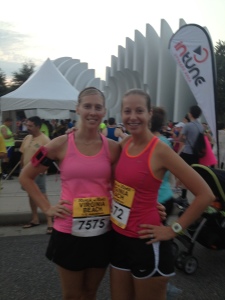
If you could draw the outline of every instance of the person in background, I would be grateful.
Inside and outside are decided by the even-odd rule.
[[[173,137],[173,148],[175,152],[180,153],[182,149],[184,144],[180,141],[180,134],[182,129],[186,123],[190,122],[190,120],[188,116],[188,114],[186,114],[183,119],[182,122],[177,122],[179,123],[175,124],[172,130],[173,134],[172,139]]]
[[[180,133],[185,124],[182,122],[177,122],[179,123],[175,124],[173,130],[172,129],[173,135],[172,137],[173,141],[173,149],[176,153],[180,153],[179,152],[183,145],[184,144],[180,142]]]
[[[45,134],[41,132],[40,127],[41,129],[42,120],[38,116],[34,116],[27,119],[27,124],[26,122],[28,133],[29,133],[24,139],[19,150],[22,153],[21,158],[21,169],[22,169],[29,164],[32,157],[38,149],[42,146],[46,145],[50,140]],[[22,227],[25,229],[32,228],[32,227],[40,225],[38,213],[37,206],[34,201],[32,195],[28,193],[29,201],[30,206],[32,215],[31,217],[31,221],[27,224]],[[45,199],[49,204],[48,199],[46,193],[46,172],[39,172],[34,178],[35,182],[42,192]],[[52,231],[52,217],[47,217],[47,229],[46,233],[51,235]]]
[[[108,125],[107,127],[103,129],[102,134],[106,136],[108,138],[117,141],[118,141],[120,137],[122,139],[126,137],[126,134],[120,129],[122,128],[117,127],[116,123],[115,122],[115,118],[112,118],[112,117],[108,119]]]
[[[219,158],[220,163],[219,164],[219,168],[224,169],[225,165],[225,124],[222,122],[221,122],[217,124],[218,132],[218,136],[219,154]],[[218,156],[217,147],[216,143],[214,149],[214,153],[217,157]],[[217,158],[218,160],[218,157]]]
[[[104,120],[104,122],[100,123],[99,127],[99,131],[102,132],[103,130],[103,129],[107,128],[108,122],[108,120]]]
[[[4,139],[0,134],[0,159],[2,159],[6,157],[7,155],[7,150],[5,146]]]
[[[45,120],[43,119],[42,118],[42,122],[41,126],[40,131],[46,135],[48,138],[50,136],[49,129],[47,125]]]
[[[173,121],[171,120],[169,120],[167,124],[167,127],[170,128],[171,131],[173,127]],[[169,129],[168,128],[168,130],[169,130]]]
[[[183,123],[185,123],[185,124],[190,122],[190,119],[188,114],[186,114],[183,119]]]
[[[158,202],[162,204],[165,208],[166,209],[167,219],[172,213],[174,202],[173,192],[170,181],[170,175],[171,175],[169,171],[166,171],[159,189],[158,194]],[[172,145],[170,141],[164,136],[160,133],[162,128],[164,125],[166,117],[166,113],[164,109],[161,107],[153,107],[152,112],[152,116],[150,124],[150,129],[154,135],[158,137],[159,139],[165,143],[172,149]],[[167,288],[167,299],[171,297],[171,299],[174,299],[174,297],[180,295],[182,292],[182,290],[177,288],[177,287],[170,283],[168,283]]]
[[[22,122],[19,118],[16,122],[16,130],[18,134],[21,130],[22,132]]]
[[[165,125],[163,126],[161,132],[166,138],[172,138],[173,134],[172,130],[173,126],[172,125],[172,121],[168,121],[170,122],[168,124],[171,126]]]
[[[205,148],[205,154],[201,159],[200,157],[198,163],[209,167],[213,167],[217,166],[218,163],[217,158],[212,148],[214,143],[212,135],[212,133],[209,129],[207,123],[204,123],[203,121],[202,125],[204,129]]]
[[[53,127],[49,120],[45,120],[45,125],[46,125],[48,129],[49,135],[48,137],[51,138],[52,137]]]
[[[67,119],[67,126],[68,128],[72,128],[74,125],[72,121],[71,122],[71,118],[69,119]]]
[[[52,126],[53,130],[54,130],[59,126],[58,121],[58,119],[52,119],[50,122]]]
[[[60,125],[59,125],[54,129],[52,134],[53,136],[53,138],[63,135],[64,135],[67,129],[67,126],[64,120],[60,120]]]
[[[7,175],[10,174],[10,173],[13,167],[12,164],[12,159],[14,152],[15,142],[15,138],[13,138],[17,135],[15,134],[11,131],[11,128],[13,120],[10,118],[6,118],[3,123],[4,124],[0,126],[0,133],[4,140],[4,143],[7,150],[7,157],[4,158],[2,164],[2,178],[5,179],[13,179],[13,177]]]
[[[122,137],[119,137],[118,142],[121,142],[125,137],[129,135],[129,134],[130,133],[126,132],[126,128],[124,127],[123,123],[120,123],[116,126],[119,128],[120,128],[124,135],[122,139]]]
[[[206,137],[207,137],[209,142],[211,145],[212,148],[214,144],[214,142],[213,138],[212,133],[207,123],[203,122],[202,121],[202,125],[204,129],[204,133]]]
[[[2,159],[6,158],[7,156],[7,152],[4,141],[3,137],[0,134],[0,189],[2,189],[1,183],[2,175],[2,166],[1,168]]]
[[[193,147],[196,140],[198,136],[199,132],[204,132],[204,129],[202,125],[198,120],[198,119],[201,115],[202,112],[200,107],[196,105],[190,107],[188,115],[190,122],[186,123],[184,127],[182,129],[180,135],[179,141],[184,144],[184,145],[181,151],[180,156],[188,165],[196,164],[199,163],[199,158],[195,155],[193,153]],[[188,203],[187,194],[187,189],[184,187],[182,187],[182,192],[181,196],[175,199],[175,201],[178,205],[183,206],[185,207],[189,205]],[[176,184],[179,185],[179,183]]]
[[[76,125],[77,121],[75,120],[72,121],[73,126],[71,127],[76,127]]]
[[[158,202],[165,206],[167,217],[170,216],[173,208],[174,199],[173,196],[173,191],[170,182],[170,172],[166,171],[159,189],[158,196]],[[150,129],[152,133],[165,143],[171,148],[172,148],[172,146],[170,142],[165,136],[160,133],[165,121],[166,114],[164,109],[160,107],[153,107],[152,111],[152,115],[150,125]]]
[[[24,132],[28,131],[27,130],[27,128],[26,124],[27,120],[25,117],[22,121],[22,129],[20,129]]]
[[[205,209],[215,198],[209,187],[200,175],[196,172],[178,155],[167,145],[151,133],[148,126],[152,116],[150,96],[144,91],[137,89],[127,91],[122,100],[122,121],[130,135],[121,142],[122,152],[115,169],[115,176],[111,214],[112,228],[113,226],[111,253],[111,286],[112,300],[165,300],[169,277],[174,275],[174,260],[172,249],[171,240],[181,233],[199,217]],[[174,174],[194,194],[194,200],[184,213],[170,226],[163,226],[160,219],[156,204],[157,204],[158,191],[167,170]]]

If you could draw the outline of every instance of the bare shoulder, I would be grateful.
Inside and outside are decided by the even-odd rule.
[[[169,145],[164,142],[160,140],[159,140],[156,145],[151,157],[152,157],[151,162],[153,168],[154,165],[154,169],[157,170],[162,168],[165,169],[170,169],[171,171],[171,165],[174,166],[179,160],[183,160],[177,154]]]
[[[107,136],[108,130],[107,132],[107,127],[103,129],[101,133],[105,136]]]
[[[117,142],[111,139],[109,139],[107,138],[108,143],[110,151],[112,150],[117,151],[119,148],[120,150],[120,144]]]
[[[109,147],[110,155],[111,159],[111,163],[115,163],[118,159],[121,151],[121,148],[119,143],[111,139],[107,139]]]
[[[67,147],[67,141],[68,137],[66,134],[55,138],[45,145],[48,151],[48,156],[53,159],[62,159],[62,154],[63,156],[64,151]]]
[[[124,146],[131,137],[132,136],[127,135],[129,136],[127,136],[119,143],[121,148],[125,147]]]
[[[164,154],[162,153],[166,153],[164,152],[169,150],[167,149],[170,149],[172,153],[173,152],[175,151],[165,142],[159,139],[157,143],[157,149],[160,153]]]
[[[171,162],[171,159],[173,162],[174,158],[176,160],[179,156],[169,145],[164,142],[160,140],[159,140],[157,144],[155,149],[154,154],[162,163],[165,163],[167,161]]]

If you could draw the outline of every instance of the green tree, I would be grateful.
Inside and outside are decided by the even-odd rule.
[[[12,79],[10,88],[11,90],[12,91],[16,89],[24,83],[30,76],[34,71],[35,67],[35,64],[31,61],[23,63],[22,67],[20,68],[18,72],[14,72],[12,73],[13,77]]]
[[[5,73],[1,70],[1,67],[0,69],[0,97],[8,93],[8,90],[6,77]]]
[[[216,69],[217,67],[217,81],[216,85],[217,99],[217,111],[218,121],[220,121],[224,122],[225,116],[225,42],[219,40],[219,41],[215,47]]]

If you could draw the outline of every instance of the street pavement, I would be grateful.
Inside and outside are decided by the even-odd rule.
[[[2,182],[3,189],[0,192],[0,296],[0,300],[61,300],[62,298],[61,289],[56,266],[45,258],[45,252],[50,236],[46,234],[46,228],[45,217],[40,213],[41,225],[28,229],[23,229],[22,225],[30,221],[30,210],[27,195],[21,188],[16,176],[13,180]],[[215,251],[207,249],[196,242],[193,254],[197,259],[200,265],[196,272],[190,276],[180,270],[176,270],[176,275],[170,280],[177,288],[182,289],[182,293],[179,297],[170,299],[185,300],[225,300],[225,287],[224,283],[225,275],[225,250]],[[50,202],[54,204],[59,200],[60,190],[60,180],[58,175],[47,175],[47,189]],[[97,300],[110,300],[109,279],[109,272],[108,270],[98,292]],[[177,217],[178,210],[174,207],[174,212],[171,221]],[[185,248],[176,240],[181,250]]]

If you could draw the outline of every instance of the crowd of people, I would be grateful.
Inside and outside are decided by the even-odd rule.
[[[13,180],[12,174],[15,166],[16,161],[14,152],[15,152],[16,141],[20,141],[28,135],[29,131],[27,126],[27,122],[29,122],[29,118],[23,118],[16,121],[14,133],[13,131],[12,126],[14,120],[10,117],[6,117],[3,121],[2,125],[0,127],[0,134],[1,138],[0,143],[0,147],[6,147],[6,155],[3,157],[1,157],[0,165],[1,169],[0,175],[2,179]],[[70,128],[74,127],[76,124],[76,120],[67,119],[63,120],[52,119],[51,121],[43,119],[41,119],[41,124],[40,131],[46,135],[50,140],[56,137],[64,134]]]
[[[68,133],[55,138],[40,148],[22,170],[19,179],[22,186],[38,207],[49,217],[54,218],[53,228],[46,254],[47,258],[54,262],[57,266],[60,277],[63,295],[63,299],[84,299],[89,300],[96,299],[96,291],[110,263],[111,300],[133,300],[166,299],[166,294],[169,278],[175,275],[174,264],[171,242],[176,235],[180,234],[201,215],[204,210],[214,199],[212,192],[203,179],[168,145],[159,138],[161,123],[152,133],[149,128],[158,118],[151,106],[151,100],[147,93],[138,89],[129,90],[122,98],[121,116],[123,123],[119,128],[124,134],[123,125],[126,129],[126,134],[119,136],[114,119],[106,131],[100,125],[106,114],[105,97],[102,92],[94,87],[84,89],[80,92],[76,109],[79,119],[77,128]],[[164,224],[164,212],[158,202],[158,191],[167,175],[167,171],[171,172],[177,178],[193,193],[194,199],[185,212],[171,225]],[[35,179],[40,173],[44,174],[53,161],[57,161],[60,167],[61,187],[61,195],[57,205],[52,206],[36,184]],[[121,142],[113,140],[121,137]]]
[[[76,122],[76,120],[66,119],[62,120],[54,119],[49,120],[41,119],[42,122],[40,130],[51,139],[52,139],[61,135],[65,134],[66,130],[75,126]],[[18,120],[16,124],[17,128],[16,132],[27,132],[27,127],[26,123],[28,119],[26,118],[21,119],[23,120]]]

